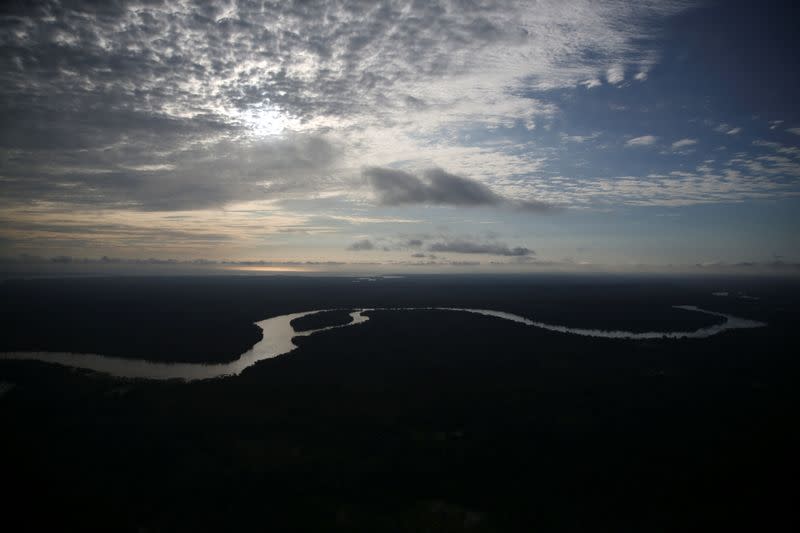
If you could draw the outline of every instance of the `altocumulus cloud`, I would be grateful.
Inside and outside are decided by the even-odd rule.
[[[655,60],[650,52],[632,45],[648,35],[643,19],[672,15],[686,7],[684,1],[648,1],[639,3],[543,0],[535,4],[503,0],[483,2],[432,1],[415,3],[246,1],[196,3],[178,0],[172,2],[50,0],[4,5],[0,42],[0,149],[14,156],[3,160],[3,200],[85,203],[125,209],[194,209],[271,196],[291,189],[327,188],[333,157],[316,157],[320,131],[332,132],[358,144],[365,139],[347,137],[361,127],[396,131],[401,137],[409,131],[397,125],[414,113],[414,123],[437,129],[450,119],[508,123],[530,120],[553,109],[512,89],[526,87],[545,89],[570,87],[629,66],[640,70]],[[287,130],[309,134],[285,143],[252,142],[251,135],[275,135]],[[463,193],[460,206],[491,202],[477,189]],[[542,207],[534,202],[519,207],[534,210]]]

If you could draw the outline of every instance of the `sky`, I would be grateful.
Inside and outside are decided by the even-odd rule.
[[[772,1],[608,0],[466,0],[402,2],[356,1],[54,1],[3,3],[0,12],[0,259],[1,265],[168,265],[241,271],[468,272],[607,271],[800,273],[800,128],[798,51],[793,3]]]

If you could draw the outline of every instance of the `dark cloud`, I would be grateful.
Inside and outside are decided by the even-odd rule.
[[[436,204],[465,205],[493,205],[500,202],[501,198],[484,185],[476,181],[448,173],[439,168],[435,168],[424,171],[424,178],[428,184],[428,202]]]
[[[431,169],[425,172],[422,179],[410,173],[399,170],[377,167],[371,167],[364,170],[363,173],[382,205],[394,205],[427,203],[431,204],[472,206],[481,205],[497,205],[502,199],[481,183],[448,173],[440,169]]]
[[[532,212],[546,212],[554,210],[554,206],[541,201],[518,201],[505,198],[497,194],[485,185],[474,180],[448,173],[441,169],[435,168],[426,170],[421,177],[405,171],[380,167],[370,167],[363,170],[363,174],[381,205],[394,206],[408,204],[423,204],[465,206],[505,206]]]
[[[351,244],[347,249],[351,251],[366,251],[373,250],[376,248],[373,242],[368,239],[362,239]]]
[[[521,257],[535,254],[534,250],[524,247],[510,247],[503,243],[491,242],[493,243],[479,243],[462,240],[456,240],[444,242],[433,243],[427,247],[430,252],[450,253],[473,254],[485,254],[516,257]]]

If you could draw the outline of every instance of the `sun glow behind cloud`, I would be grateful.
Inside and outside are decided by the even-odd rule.
[[[279,107],[266,104],[267,105],[254,106],[242,111],[235,112],[233,118],[242,123],[248,136],[259,138],[278,136],[288,131],[294,130],[299,127],[299,122],[295,119],[284,112]]]

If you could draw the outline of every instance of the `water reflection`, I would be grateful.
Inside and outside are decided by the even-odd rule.
[[[100,372],[123,378],[129,378],[199,380],[240,374],[243,370],[259,361],[287,353],[295,349],[292,338],[343,327],[353,326],[367,321],[369,317],[362,313],[369,311],[399,311],[434,310],[472,313],[506,320],[560,333],[601,338],[643,340],[654,339],[706,338],[731,329],[743,329],[763,327],[764,323],[684,305],[675,308],[723,317],[725,322],[689,332],[637,332],[576,328],[539,322],[514,314],[493,310],[462,308],[381,308],[356,310],[350,313],[353,321],[347,324],[300,332],[295,331],[290,323],[295,319],[322,311],[317,310],[284,315],[256,322],[263,331],[263,339],[233,362],[217,364],[175,363],[162,363],[92,354],[80,354],[64,352],[10,352],[0,353],[0,359],[32,360],[58,364]]]
[[[309,311],[279,316],[255,323],[263,330],[263,339],[234,361],[228,363],[212,364],[184,363],[164,363],[91,354],[82,354],[66,352],[12,352],[0,353],[1,359],[12,359],[33,360],[91,370],[125,378],[167,379],[198,380],[240,374],[243,370],[259,361],[287,353],[296,348],[291,338],[345,326],[335,326],[300,332],[296,332],[291,325],[292,320],[320,311]],[[353,320],[349,325],[365,322],[369,318],[356,311],[351,313]]]

